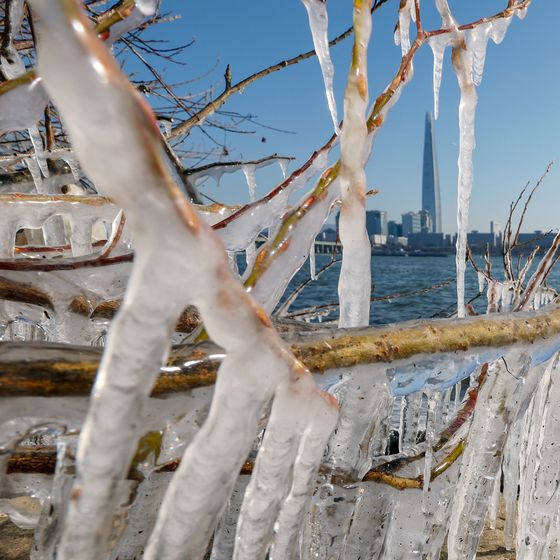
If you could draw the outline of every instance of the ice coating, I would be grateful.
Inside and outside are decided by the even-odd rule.
[[[496,350],[497,354],[480,351],[466,360],[459,356],[438,356],[434,359],[423,356],[417,356],[418,367],[408,362],[391,366],[392,371],[387,382],[380,394],[387,398],[377,407],[379,403],[371,392],[366,394],[365,403],[356,403],[356,415],[351,423],[354,427],[362,421],[368,421],[365,414],[358,414],[369,405],[383,410],[376,419],[380,428],[374,431],[376,435],[369,441],[370,451],[363,454],[380,462],[384,456],[384,448],[387,441],[386,432],[389,426],[389,422],[392,399],[389,389],[398,395],[397,400],[402,406],[402,418],[399,429],[403,431],[401,442],[402,456],[413,457],[410,445],[414,444],[419,430],[411,429],[407,432],[406,427],[415,423],[428,433],[429,444],[419,448],[427,455],[424,463],[417,461],[413,467],[400,473],[414,478],[424,472],[424,480],[417,484],[431,490],[424,495],[421,513],[418,506],[419,485],[414,486],[411,491],[398,491],[388,485],[370,481],[364,482],[352,481],[353,488],[342,488],[346,482],[339,485],[336,480],[339,473],[327,473],[322,469],[324,484],[314,498],[315,505],[320,504],[327,510],[336,512],[333,520],[327,520],[324,527],[317,521],[320,517],[307,516],[308,523],[304,531],[307,535],[314,533],[308,526],[315,526],[318,533],[324,531],[325,537],[334,537],[337,545],[344,549],[344,557],[348,558],[367,557],[408,558],[422,550],[430,558],[437,558],[445,533],[448,514],[458,476],[460,460],[455,462],[437,479],[430,481],[428,475],[433,472],[429,464],[435,468],[453,451],[452,446],[442,451],[434,443],[450,413],[449,404],[454,391],[455,404],[460,398],[460,383],[456,380],[467,377],[483,360],[492,359],[505,352]],[[293,467],[292,489],[279,509],[280,513],[272,538],[274,545],[271,554],[276,554],[276,558],[287,558],[298,555],[301,520],[306,518],[306,511],[309,497],[315,485],[315,474],[321,458],[321,453],[328,435],[325,425],[334,425],[335,419],[334,408],[325,400],[320,406],[326,406],[328,421],[319,422],[302,436]],[[148,533],[155,522],[154,516],[142,515],[142,507],[148,511],[157,510],[168,481],[163,479],[160,483],[156,477],[142,481],[139,486],[136,481],[125,481],[114,491],[119,502],[114,520],[117,529],[111,531],[111,542],[116,542],[124,517],[129,516],[129,529],[120,544],[108,554],[111,560],[137,557],[141,552],[144,544],[141,537],[134,537],[134,531]],[[309,241],[313,247],[314,228],[319,222],[319,217],[329,211],[335,198],[328,194],[324,203],[306,205],[307,199],[301,205],[318,211],[313,214],[313,220],[308,221],[299,231],[304,232],[294,237],[294,255],[290,255],[292,249],[284,253],[286,258],[278,260],[279,266],[286,265],[290,271],[297,260],[295,253],[303,249],[304,259],[310,249],[304,245]],[[494,282],[491,300],[494,311],[507,308],[508,283],[504,282]],[[537,308],[546,303],[551,294],[541,282],[536,282],[527,300],[529,308]],[[91,224],[86,223],[83,228],[79,225],[72,234],[76,241],[77,252],[83,251],[89,238],[91,243],[92,234],[85,232]],[[533,363],[553,351],[549,345],[539,343],[531,349]],[[353,378],[365,385],[361,372],[351,368],[346,368],[344,382],[349,384]],[[539,524],[538,512],[540,504],[534,506],[537,523],[536,529],[530,528],[536,535],[541,535],[551,528]],[[259,546],[264,546],[265,541],[270,538],[270,530],[262,531],[258,529],[251,536],[257,534]],[[322,541],[311,538],[312,545],[302,553],[311,556],[316,550],[327,550],[318,548]],[[549,536],[541,537],[547,539],[546,547],[555,547],[554,536],[556,527],[554,518]],[[348,430],[348,423],[341,426],[341,431],[354,434],[349,438],[361,441],[360,453],[367,447],[356,433]],[[495,503],[497,476],[490,492],[490,498],[484,497],[485,503]],[[136,500],[131,505],[122,498],[135,492],[145,499]],[[430,395],[429,405],[433,419],[425,418],[425,393]],[[23,321],[9,327],[14,334],[23,333]],[[531,451],[527,453],[527,458],[523,457],[523,464],[533,465],[538,455],[530,456]],[[228,543],[221,555],[229,558],[233,553],[233,543]],[[35,173],[38,178],[38,184],[44,184],[37,161],[33,159]],[[28,339],[35,338],[34,329],[30,328],[23,336]],[[172,293],[175,286],[169,283],[163,285],[163,290]],[[162,268],[167,268],[167,262],[163,260],[151,262]],[[181,446],[169,450],[168,457],[174,457],[173,452],[180,454]],[[170,554],[182,555],[183,547],[178,545]],[[289,485],[284,480],[280,494],[286,495]],[[505,367],[516,374],[509,358],[506,354],[507,363]],[[41,518],[38,524],[45,530],[43,534],[49,533],[51,526],[41,524]],[[349,458],[354,457],[356,450],[349,444]],[[541,543],[533,547],[533,533],[530,534],[530,545],[537,551]],[[478,516],[483,508],[483,503],[477,505],[475,515]],[[54,529],[59,521],[57,512],[52,520]],[[341,500],[348,502],[340,510],[336,510]],[[261,370],[268,371],[269,363],[262,363]],[[489,403],[481,398],[479,407],[484,407]],[[339,390],[328,383],[327,387],[335,393]],[[229,520],[236,516],[234,503]],[[298,464],[301,468],[302,477],[296,476]],[[407,449],[403,449],[404,440],[411,442]],[[146,317],[147,322],[153,321],[153,316],[148,313]],[[246,365],[240,360],[237,365],[240,370]],[[535,426],[533,439],[540,437]],[[182,248],[178,244],[173,249],[174,254]],[[343,415],[346,421],[350,415],[347,409]],[[61,499],[61,503],[68,501],[68,493]],[[524,487],[530,497],[531,491],[526,490],[532,485],[528,484]],[[145,261],[140,261],[146,271],[148,267]],[[318,442],[314,447],[308,448],[312,441]],[[70,459],[68,467],[74,469],[74,464]],[[539,412],[535,419],[542,417],[545,412]],[[139,307],[139,313],[143,313],[146,307]],[[132,360],[133,356],[129,354],[123,358]],[[164,310],[169,301],[164,297]],[[73,331],[68,325],[62,330]],[[534,484],[539,485],[544,482],[536,480]],[[155,281],[151,286],[162,286]],[[168,216],[174,214],[166,208]],[[305,440],[305,434],[310,436],[310,440]],[[237,478],[237,472],[233,472],[232,477]],[[383,366],[378,369],[384,375]],[[180,505],[189,500],[180,500]],[[270,527],[270,518],[265,526]],[[46,554],[55,554],[52,549]],[[142,347],[143,339],[137,343]],[[272,448],[268,452],[281,450]],[[301,411],[296,408],[294,415]],[[270,475],[270,471],[266,470],[265,475]],[[155,292],[149,290],[145,295]],[[137,280],[135,286],[142,283]],[[169,440],[175,437],[169,434]],[[208,505],[200,500],[204,507]],[[376,526],[372,532],[371,525]],[[330,186],[338,186],[335,182]],[[68,487],[68,479],[64,482]],[[120,282],[126,281],[119,277]],[[274,391],[270,388],[269,395]],[[454,439],[453,446],[458,442]],[[513,406],[511,402],[506,406]],[[530,472],[529,468],[524,475]],[[236,292],[235,297],[240,295]],[[324,543],[329,541],[325,538]]]
[[[40,70],[60,111],[86,173],[124,208],[134,230],[137,223],[153,224],[153,240],[160,238],[162,227],[169,232],[169,252],[150,240],[149,227],[137,236],[135,262],[125,301],[117,318],[113,321],[90,412],[84,424],[78,452],[78,481],[81,497],[71,505],[59,552],[61,558],[98,558],[110,534],[110,513],[115,508],[114,483],[124,477],[138,432],[138,403],[145,399],[163,357],[168,353],[171,330],[179,314],[178,302],[196,301],[212,338],[230,350],[220,372],[220,380],[207,421],[189,447],[164,499],[161,512],[147,549],[146,557],[166,558],[175,556],[178,550],[197,556],[207,543],[216,518],[230,492],[239,467],[246,457],[261,409],[279,383],[289,377],[291,368],[297,366],[255,305],[230,274],[222,246],[170,183],[159,147],[159,133],[146,117],[145,109],[95,38],[87,32],[77,8],[53,2],[32,4],[46,31],[39,43]],[[178,248],[175,243],[190,244],[195,251],[201,251],[215,281],[191,284],[184,279],[195,271],[188,264],[178,277],[168,273],[168,266],[155,264],[159,258],[165,262]],[[121,142],[126,131],[130,153],[127,160],[107,139],[108,122],[118,130],[113,136]],[[126,194],[125,183],[135,190],[140,183],[154,203],[149,206]],[[103,120],[105,140],[99,144],[93,141],[97,136],[98,116],[113,108],[118,112]],[[254,377],[245,387],[238,385],[238,374],[241,370]],[[96,102],[86,110],[80,100],[84,91]],[[99,68],[112,76],[111,86],[98,78]],[[190,512],[181,508],[183,491],[189,494]],[[161,294],[156,307],[150,303],[150,294],[157,289]],[[217,492],[216,480],[223,480],[226,473],[230,480]],[[82,47],[97,43],[96,56]],[[228,328],[228,316],[235,317],[236,329]],[[234,417],[224,422],[223,411],[229,409]],[[213,450],[222,448],[223,460],[217,460]],[[123,428],[117,433],[112,427],[116,419]],[[190,514],[197,517],[196,527],[188,521]],[[216,269],[222,270],[219,281],[213,276]],[[217,298],[223,303],[217,308],[211,303]],[[66,69],[76,68],[71,80]],[[162,182],[169,190],[162,198]],[[132,337],[134,343],[119,343]],[[243,343],[235,332],[243,332]],[[199,264],[195,276],[201,278]]]
[[[290,239],[289,244],[289,250],[282,254],[282,258],[274,259],[268,268],[252,282],[252,278],[257,276],[255,264],[247,269],[244,275],[244,280],[254,298],[269,314],[275,308],[291,279],[306,261],[318,231],[328,218],[333,204],[339,199],[338,181],[334,180],[329,186],[328,190],[319,197],[306,194],[290,215],[301,215],[301,217],[289,230]],[[260,254],[267,250],[271,242],[269,242],[260,248],[254,262],[258,263]],[[276,236],[280,237],[284,234],[281,228]],[[275,241],[274,235],[270,238]],[[325,173],[329,173],[328,169]]]
[[[302,0],[307,12],[315,50],[322,72],[325,87],[327,102],[336,135],[340,133],[336,104],[333,88],[334,74],[334,67],[331,60],[329,47],[328,32],[328,19],[327,4],[326,0]]]
[[[11,87],[0,90],[0,132],[3,133],[13,131],[28,129],[33,126],[42,118],[44,110],[48,100],[47,94],[43,86],[41,78],[37,77],[33,77],[28,80],[20,79],[16,79]]]
[[[0,68],[5,79],[10,80],[25,73],[25,65],[21,59],[14,44],[14,40],[20,33],[24,15],[23,8],[24,4],[23,0],[14,0],[7,4],[10,13],[5,15],[9,23],[9,27],[3,40],[2,49],[2,54],[0,57]]]
[[[454,17],[453,17],[447,0],[435,0],[436,8],[441,17],[442,21],[442,28],[452,29],[456,27],[456,23]]]
[[[66,216],[72,221],[73,225],[69,240],[74,256],[84,255],[92,252],[91,245],[92,241],[91,230],[93,223],[99,220],[113,221],[119,210],[107,199],[103,197],[76,197],[64,195],[31,195],[0,195],[0,214],[3,218],[0,228],[0,257],[14,257],[16,232],[22,228],[37,229],[42,227],[55,216]],[[81,223],[88,224],[89,234],[78,230]]]
[[[221,177],[225,174],[235,173],[241,170],[242,172],[248,166],[252,166],[254,170],[268,166],[277,163],[281,166],[287,166],[291,159],[284,157],[279,157],[275,155],[272,157],[263,159],[263,160],[252,162],[241,162],[233,163],[225,162],[223,164],[215,164],[195,170],[189,173],[189,179],[193,181],[195,186],[200,184],[205,180],[209,178],[213,179],[218,187],[220,185]]]
[[[339,223],[339,235],[343,250],[343,256],[338,289],[340,305],[339,327],[355,327],[369,324],[371,284],[371,246],[365,225],[365,205],[366,177],[364,168],[369,152],[369,147],[366,114],[368,102],[367,67],[367,48],[371,32],[371,18],[368,2],[360,0],[354,4],[354,33],[355,37],[352,66],[348,78],[344,103],[344,124],[340,139],[340,189],[342,201]]]
[[[267,195],[261,199],[238,209],[229,216],[215,223],[213,228],[218,232],[228,251],[243,251],[250,243],[255,241],[260,232],[268,228],[275,229],[282,217],[289,209],[289,201],[292,194],[305,187],[310,180],[319,172],[323,171],[327,164],[328,153],[331,147],[329,142],[325,148],[310,158],[310,165],[303,169],[295,172]]]

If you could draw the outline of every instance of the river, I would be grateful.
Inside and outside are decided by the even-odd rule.
[[[374,256],[372,258],[372,298],[385,298],[392,295],[396,296],[383,301],[373,301],[371,305],[370,320],[371,324],[383,324],[436,316],[449,316],[454,310],[456,305],[455,256],[432,257],[434,256],[410,257]],[[290,308],[291,312],[318,305],[335,304],[338,299],[337,288],[340,266],[339,262],[329,268],[314,281],[309,283]],[[474,298],[478,292],[478,283],[477,274],[468,263],[466,277],[466,302]],[[286,293],[290,293],[310,277],[309,267],[307,263],[294,277]],[[501,280],[503,276],[503,266],[501,257],[491,257],[493,277]],[[486,305],[486,294],[471,302],[478,313],[484,313]],[[330,255],[316,255],[316,267],[318,271],[332,260]],[[553,270],[549,280],[549,285],[556,288],[560,287],[560,269]],[[449,282],[442,287],[419,294],[419,291],[445,282]],[[336,306],[325,320],[333,320],[337,318],[338,312]],[[476,257],[479,266],[483,266],[483,257]],[[398,294],[412,293],[405,297],[396,297]]]

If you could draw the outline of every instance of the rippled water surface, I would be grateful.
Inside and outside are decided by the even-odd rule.
[[[434,256],[408,257],[372,256],[372,298],[395,296],[385,301],[373,301],[371,305],[371,324],[382,324],[435,316],[448,316],[454,311],[456,303],[455,256],[432,257]],[[309,283],[291,307],[291,312],[314,306],[336,303],[338,299],[337,288],[340,263],[336,263],[327,270],[315,281]],[[486,304],[486,295],[476,298],[478,291],[478,283],[477,276],[472,267],[468,264],[466,279],[466,301],[473,299],[472,304],[478,312],[484,312]],[[309,268],[306,264],[292,280],[288,292],[292,291],[309,277]],[[503,267],[501,257],[492,257],[492,275],[499,280],[503,279]],[[416,293],[403,297],[395,297],[401,294],[415,292],[447,281],[450,282],[443,287],[420,294]],[[332,260],[330,255],[316,255],[316,267],[318,271]],[[557,289],[560,285],[560,269],[555,269],[550,278],[549,284]],[[333,307],[333,312],[325,320],[337,319],[337,309]],[[478,257],[477,262],[483,267],[483,257]]]

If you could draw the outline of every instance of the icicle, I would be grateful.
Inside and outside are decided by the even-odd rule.
[[[441,422],[441,410],[442,394],[438,391],[428,397],[428,405],[425,440],[426,442],[426,448],[424,464],[423,481],[423,495],[425,501],[429,488],[431,479],[430,475],[432,467],[433,453],[433,446],[436,441],[439,426]]]
[[[245,257],[246,267],[249,268],[251,267],[254,261],[255,256],[256,252],[256,244],[253,240],[245,249]]]
[[[525,7],[516,9],[516,13],[517,17],[521,20],[525,19],[528,10],[528,6]]]
[[[92,230],[95,217],[91,217],[88,219],[70,215],[71,233],[70,241],[73,256],[82,256],[91,254],[93,250],[92,245]]]
[[[255,173],[255,166],[253,165],[246,164],[241,167],[246,178],[249,191],[249,198],[251,202],[255,202],[257,194],[257,185]]]
[[[486,518],[486,523],[491,529],[496,530],[496,522],[498,515],[499,505],[501,494],[500,488],[501,486],[501,480],[500,473],[499,471],[495,479],[494,486],[488,508],[488,512]]]
[[[37,192],[41,193],[43,189],[43,178],[41,170],[36,158],[26,158],[25,163],[31,175]]]
[[[456,259],[457,275],[457,313],[459,318],[465,317],[465,303],[464,299],[466,256],[466,243],[470,201],[473,179],[473,153],[475,146],[475,114],[477,102],[477,94],[472,79],[472,57],[470,51],[464,50],[459,47],[454,47],[453,62],[461,93],[461,99],[459,107],[459,117],[460,143],[458,165],[458,188],[457,221],[458,226]]]
[[[75,154],[71,152],[64,152],[56,155],[59,158],[66,162],[70,169],[72,174],[75,181],[78,182],[83,175],[80,168],[78,160]]]
[[[474,556],[483,527],[485,515],[500,471],[502,452],[510,426],[518,415],[529,403],[539,378],[539,369],[531,366],[531,358],[520,349],[509,353],[501,360],[495,362],[489,366],[486,380],[480,390],[461,465],[461,472],[457,486],[451,514],[448,544],[449,556],[455,560],[466,560]]]
[[[454,387],[450,387],[443,392],[442,400],[442,404],[441,419],[440,424],[438,427],[438,433],[441,429],[441,428],[447,424],[451,415],[452,417],[451,395],[454,390]]]
[[[462,381],[460,381],[454,385],[454,399],[455,411],[459,410],[459,409],[461,402],[462,394],[461,396],[462,385]]]
[[[289,161],[290,160],[281,158],[277,160],[284,180],[287,176],[287,172]]]
[[[57,439],[56,470],[47,502],[44,506],[40,516],[38,525],[35,531],[34,542],[31,552],[30,560],[48,560],[55,557],[55,550],[61,535],[66,513],[66,505],[70,497],[73,481],[73,477],[70,473],[75,467],[74,459],[77,436],[64,436]]]
[[[523,434],[527,420],[532,416],[532,406],[529,406],[524,417],[518,418],[511,428],[505,448],[502,467],[503,475],[503,496],[505,507],[504,544],[507,550],[512,550],[515,545],[515,539],[518,497],[519,475],[519,464],[520,450],[523,439]]]
[[[148,17],[154,15],[156,11],[158,3],[157,0],[135,0],[135,4],[137,8],[141,11],[144,16]]]
[[[419,416],[421,411],[422,393],[417,392],[402,397],[402,402],[401,417],[399,433],[399,450],[402,451],[416,444],[419,428]]]
[[[371,246],[365,225],[365,199],[364,194],[367,180],[364,167],[371,145],[367,134],[366,114],[368,99],[367,64],[367,48],[371,32],[371,17],[369,9],[369,3],[364,0],[357,0],[354,4],[354,30],[355,38],[352,64],[348,78],[344,104],[344,125],[341,136],[340,183],[342,202],[339,224],[339,233],[343,251],[343,256],[338,287],[340,306],[339,326],[343,328],[369,325],[371,284]]]
[[[328,17],[326,0],[302,0],[307,12],[315,50],[319,61],[323,77],[328,105],[336,134],[340,133],[338,122],[336,103],[333,90],[334,68],[330,56],[328,36]]]
[[[317,279],[316,270],[316,262],[315,243],[313,243],[309,254],[310,276],[311,280],[315,281]]]
[[[228,261],[230,269],[234,274],[239,275],[239,272],[237,258],[237,253],[234,251],[227,251]]]
[[[308,393],[312,388],[312,380],[310,376],[293,383],[285,383],[277,389],[271,413],[249,485],[246,490],[237,526],[234,560],[251,560],[255,558],[264,558],[273,532],[273,526],[282,502],[288,492],[291,470],[297,451],[298,441],[307,421]]]
[[[448,4],[448,0],[436,0],[436,7],[442,19],[442,26],[445,28],[456,28],[456,23],[452,15]]]
[[[442,75],[443,61],[445,50],[451,43],[451,38],[446,34],[429,37],[429,42],[433,55],[434,60],[433,65],[433,85],[434,107],[434,117],[437,121],[439,110],[439,94],[441,83]]]
[[[503,40],[505,36],[512,19],[511,15],[510,17],[500,18],[498,20],[494,20],[491,24],[491,29],[490,36],[495,44],[500,44]]]
[[[516,548],[518,557],[524,560],[553,560],[558,557],[558,509],[560,505],[560,496],[558,492],[558,481],[559,471],[557,455],[558,437],[560,430],[560,383],[558,379],[558,358],[555,358],[553,364],[547,368],[534,399],[532,414],[527,424],[524,452],[520,461],[521,469],[517,527],[517,539]]]
[[[478,290],[481,294],[482,293],[484,292],[484,288],[486,284],[486,278],[485,274],[481,271],[477,271],[478,286]]]
[[[341,402],[338,426],[329,441],[327,455],[324,462],[336,472],[340,472],[357,479],[361,478],[371,466],[372,457],[384,454],[393,399],[388,389],[384,366],[365,367],[360,366],[352,369],[351,375],[344,376],[340,383],[330,389]],[[309,526],[305,532],[303,548],[308,551],[309,558],[338,558],[346,546],[349,530],[363,495],[363,490],[354,486],[348,488],[331,485],[327,478],[316,491],[312,504]]]
[[[311,375],[301,377],[278,389],[273,405],[271,414],[251,479],[245,495],[237,527],[234,560],[264,558],[272,536],[275,521],[284,497],[288,497],[286,506],[301,519],[304,512],[300,498],[294,499],[294,494],[299,495],[305,490],[307,498],[312,487],[311,467],[315,473],[323,454],[324,446],[336,422],[337,406],[335,398],[316,392]],[[293,520],[289,520],[290,527],[283,528],[289,533],[282,536],[289,543],[293,538]],[[301,444],[310,444],[309,450],[303,450]],[[301,462],[301,453],[306,454],[305,463]],[[300,440],[305,431],[307,436],[306,440]],[[295,460],[299,452],[300,458]]]
[[[410,49],[410,23],[415,14],[414,0],[406,0],[404,4],[401,4],[398,17],[399,19],[397,30],[395,33],[395,43],[401,45],[402,55],[404,57]]]

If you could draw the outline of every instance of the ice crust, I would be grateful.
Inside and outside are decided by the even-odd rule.
[[[263,198],[257,199],[255,164],[211,168],[191,177],[195,183],[241,169],[248,181],[250,205],[243,207],[189,205],[167,168],[151,114],[130,89],[105,50],[84,50],[84,22],[56,0],[29,2],[44,26],[39,43],[39,77],[0,96],[1,130],[28,130],[34,150],[23,159],[34,182],[31,195],[0,195],[0,275],[3,287],[18,295],[24,287],[40,294],[40,305],[9,296],[0,303],[1,340],[22,340],[81,346],[107,345],[92,397],[0,397],[0,507],[18,526],[36,529],[32,559],[110,560],[203,558],[208,551],[211,559],[437,559],[446,539],[450,560],[474,558],[484,521],[495,521],[502,473],[506,512],[505,545],[523,559],[557,559],[560,502],[555,447],[560,417],[557,337],[533,344],[416,356],[398,362],[344,367],[309,375],[267,320],[291,279],[309,257],[311,277],[315,277],[314,238],[336,203],[342,199],[341,234],[345,254],[340,286],[342,327],[365,326],[369,318],[369,260],[364,258],[363,207],[358,196],[367,186],[363,169],[373,141],[366,128],[365,58],[348,81],[339,176],[317,200],[307,192],[294,204],[291,197],[327,168],[330,145],[312,158],[309,166]],[[472,177],[476,89],[483,75],[487,41],[501,42],[512,18],[486,22],[469,31],[459,31],[445,0],[435,0],[447,33],[429,38],[434,57],[434,101],[436,113],[444,50],[464,41],[467,50],[455,50],[454,63],[460,87],[459,226],[458,255],[463,254]],[[171,348],[175,323],[186,304],[196,304],[209,335],[222,347],[213,356],[222,363],[215,386],[157,398],[149,392]],[[68,163],[74,183],[86,176],[113,200],[95,195],[67,197],[54,195],[61,179],[52,175],[36,124],[47,102],[47,91],[59,108],[74,147],[57,155]],[[487,290],[487,313],[540,309],[556,296],[544,283],[551,252],[525,284],[526,267],[517,281],[500,281],[479,273],[479,290]],[[287,244],[246,295],[236,272],[236,253],[246,251],[249,273],[260,257],[254,242],[266,230],[272,240],[290,211],[302,214],[290,229]],[[337,125],[327,40],[326,2],[304,0],[323,73],[333,124]],[[57,470],[49,476],[6,474],[11,454],[39,445],[54,452]],[[155,13],[156,2],[143,0],[109,34],[108,45]],[[397,39],[406,55],[415,2],[407,0],[400,9]],[[356,11],[356,25],[362,51],[369,41],[370,10]],[[97,305],[124,299],[116,319],[92,318]],[[19,75],[24,71],[17,57],[0,59],[1,71]],[[15,242],[19,229],[45,242],[40,248]],[[138,458],[136,443],[147,436],[159,442]],[[460,283],[465,270],[458,264],[459,317],[465,314]],[[11,3],[15,33],[23,2]],[[405,482],[412,486],[401,491],[387,481]],[[18,259],[26,263],[26,270],[11,270]],[[146,199],[138,201],[137,186],[143,185]],[[187,251],[197,262],[176,258]],[[93,115],[104,115],[102,130]],[[284,176],[288,160],[278,159]],[[87,111],[80,99],[92,99]]]

